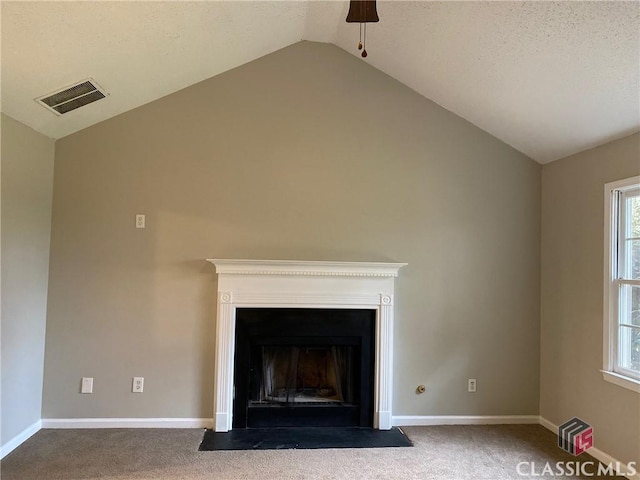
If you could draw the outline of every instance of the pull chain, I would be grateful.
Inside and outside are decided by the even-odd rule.
[[[358,45],[358,50],[361,50],[363,48],[362,39],[362,23],[360,23],[360,37]]]
[[[364,25],[364,35],[363,50],[361,55],[363,58],[368,56],[366,49],[366,22]]]

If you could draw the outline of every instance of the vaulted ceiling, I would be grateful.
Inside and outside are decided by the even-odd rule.
[[[1,49],[2,111],[48,136],[57,139],[302,40],[333,43],[379,69],[451,111],[464,118],[543,164],[640,130],[640,2],[378,2],[379,23],[367,25],[367,59],[360,58],[356,47],[359,33],[357,24],[345,24],[348,1],[331,1],[67,2],[2,2]],[[35,98],[89,77],[110,94],[107,98],[59,117],[34,102]]]

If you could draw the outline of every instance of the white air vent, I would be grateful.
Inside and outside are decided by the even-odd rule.
[[[55,92],[35,99],[40,104],[57,115],[61,115],[106,97],[107,95],[97,84],[93,79],[89,78],[78,83]]]

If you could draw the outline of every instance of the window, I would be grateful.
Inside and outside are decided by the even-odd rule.
[[[605,292],[604,365],[603,372],[605,380],[610,381],[626,388],[640,392],[640,177],[635,177],[605,185]]]

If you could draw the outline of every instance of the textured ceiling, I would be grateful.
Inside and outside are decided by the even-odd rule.
[[[542,163],[630,134],[640,128],[640,2],[409,2],[377,2],[381,23],[368,25],[367,62]],[[2,111],[52,138],[61,137],[304,39],[333,43],[357,56],[358,25],[344,23],[348,1],[287,2],[2,2]],[[108,98],[58,118],[32,99],[91,76],[110,94]]]

